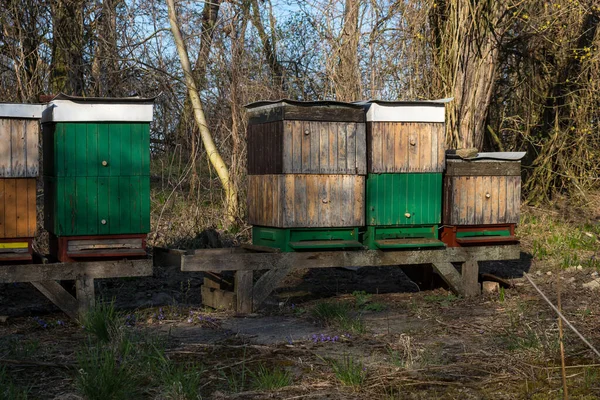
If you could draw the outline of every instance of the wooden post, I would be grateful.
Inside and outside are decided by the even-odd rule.
[[[35,287],[44,295],[71,318],[76,319],[78,315],[78,305],[77,300],[56,281],[35,281],[31,284]]]
[[[479,268],[478,261],[470,259],[462,264],[462,273],[461,275],[463,295],[467,297],[473,296],[477,296],[481,294],[480,286],[478,280]]]
[[[254,286],[253,293],[253,308],[257,310],[262,303],[270,294],[275,289],[276,289],[281,282],[289,273],[293,268],[289,266],[285,266],[283,267],[269,270],[260,277]]]
[[[84,276],[80,278],[76,279],[76,291],[78,306],[78,312],[80,317],[83,315],[95,306],[95,299],[94,278]]]
[[[235,289],[237,302],[236,307],[236,312],[245,314],[253,312],[253,271],[237,271],[235,274]]]
[[[438,273],[442,278],[448,285],[451,290],[455,293],[460,295],[464,295],[463,282],[460,275],[457,270],[452,263],[448,262],[439,262],[437,263],[433,263],[433,266]]]

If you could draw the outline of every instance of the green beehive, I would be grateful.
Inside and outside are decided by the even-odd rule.
[[[43,158],[45,193],[45,228],[54,236],[78,236],[144,234],[150,232],[150,183],[149,124],[152,119],[152,100],[135,98],[114,99],[83,98],[58,95],[43,113]]]
[[[442,174],[445,163],[445,113],[444,102],[393,102],[371,101],[363,104],[366,111],[368,172],[366,186],[366,227],[363,238],[364,244],[373,249],[428,247],[444,246],[438,239],[438,227],[441,222],[442,200]]]

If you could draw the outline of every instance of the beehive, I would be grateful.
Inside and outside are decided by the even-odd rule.
[[[304,249],[361,247],[358,241],[358,227],[364,225],[364,196],[366,167],[366,136],[362,106],[337,102],[301,102],[282,100],[271,102],[260,102],[247,105],[249,120],[247,135],[248,149],[248,220],[253,226],[253,244],[278,248],[284,251],[295,251]]]
[[[365,244],[371,249],[386,248],[427,247],[443,245],[437,239],[437,228],[441,220],[442,174],[445,163],[445,113],[444,102],[393,102],[371,101],[362,103],[366,111],[368,167],[366,190],[366,231],[364,237]]]
[[[36,200],[37,190],[36,181],[39,171],[39,121],[42,111],[42,105],[22,104],[0,104],[0,261],[31,260],[31,243],[36,231]]]
[[[152,119],[152,99],[129,98],[116,99],[83,98],[60,95],[51,102],[42,116],[44,152],[45,227],[51,234],[51,250],[61,260],[88,257],[143,255],[146,235],[150,229],[150,183],[149,124]]]
[[[517,241],[514,235],[515,225],[519,222],[521,187],[521,175],[520,160],[526,153],[480,153],[477,157],[471,160],[463,160],[459,158],[448,159],[443,188],[444,198],[442,240],[448,245],[453,247],[474,244],[510,243]]]

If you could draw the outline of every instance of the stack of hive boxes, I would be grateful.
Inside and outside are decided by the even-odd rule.
[[[519,222],[521,187],[521,171],[520,160],[526,153],[480,153],[472,159],[463,159],[449,154],[444,181],[444,197],[443,226],[441,236],[442,242],[451,247],[474,245],[509,244],[517,242],[515,235],[515,226]]]
[[[0,262],[7,261],[31,261],[32,247],[32,242],[36,229],[36,197],[37,192],[36,179],[39,173],[39,121],[42,111],[42,105],[14,104],[0,104]]]
[[[445,165],[445,111],[444,102],[392,102],[373,101],[362,103],[366,111],[368,171],[366,190],[366,217],[367,225],[363,243],[371,249],[430,247],[444,246],[438,239],[438,227],[441,222],[442,176]]]
[[[259,102],[248,105],[249,122],[247,135],[248,151],[248,209],[249,223],[253,225],[253,245],[275,248],[281,251],[294,251],[312,249],[338,249],[363,247],[359,241],[359,228],[364,225],[364,207],[366,164],[366,140],[363,108],[359,105],[335,102],[300,102],[284,100],[271,102]]]
[[[61,261],[115,257],[145,257],[146,238],[150,228],[150,169],[149,124],[152,119],[153,99],[128,98],[116,99],[82,98],[59,95],[45,109],[42,117],[43,129],[45,202],[45,227],[50,233],[50,253]]]

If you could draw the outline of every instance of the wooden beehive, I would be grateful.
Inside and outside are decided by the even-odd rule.
[[[364,201],[365,177],[356,175],[328,175],[289,174],[285,175],[248,175],[248,209],[249,223],[255,225],[282,228],[309,228],[354,227],[364,225]]]
[[[42,112],[42,105],[24,104],[0,104],[0,178],[9,178],[37,177],[39,173],[38,151],[39,143],[39,122]]]
[[[45,216],[45,227],[52,235],[60,236],[119,235],[148,233],[150,229],[150,166],[149,125],[152,118],[153,100],[136,98],[114,99],[83,98],[60,95],[51,102],[42,116],[44,152]]]
[[[36,178],[0,178],[0,239],[29,238],[35,236],[36,226]]]
[[[461,226],[505,224],[515,224],[519,222],[521,189],[521,174],[520,161],[506,161],[498,159],[484,159],[470,161],[455,159],[447,159],[447,167],[444,179],[443,224]],[[492,153],[498,158],[502,158],[502,153]]]
[[[367,133],[368,173],[380,174],[385,173],[440,173],[444,171],[445,153],[445,110],[443,102],[392,102],[373,101],[364,103],[366,109]]]
[[[355,227],[364,225],[364,200],[366,165],[366,138],[363,109],[359,105],[335,102],[300,102],[284,100],[272,102],[258,102],[247,106],[249,115],[248,136],[248,217],[251,225],[280,228],[318,228]]]
[[[362,107],[353,104],[333,102],[298,102],[286,100],[274,102],[259,102],[248,105],[249,122],[247,136],[248,174],[252,175],[297,173],[302,174],[337,174],[366,175],[366,162],[364,113]]]

